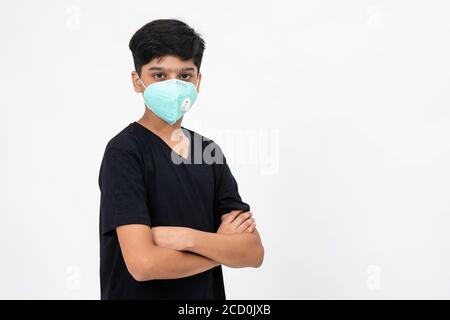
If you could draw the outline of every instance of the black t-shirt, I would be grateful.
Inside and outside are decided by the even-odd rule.
[[[241,200],[236,182],[226,162],[220,149],[214,142],[190,130],[183,128],[184,133],[190,140],[190,151],[187,159],[176,153],[157,135],[137,122],[133,122],[111,139],[106,147],[99,174],[99,184],[101,193],[100,214],[100,271],[101,299],[226,299],[221,265],[201,273],[180,279],[136,281],[128,271],[123,258],[115,229],[120,225],[133,224],[142,224],[150,226],[174,226],[187,227],[208,232],[216,232],[220,224],[220,215],[233,210],[250,210],[249,205]]]

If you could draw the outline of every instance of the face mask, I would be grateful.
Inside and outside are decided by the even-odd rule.
[[[172,125],[178,121],[191,107],[197,97],[197,86],[189,82],[177,79],[172,79],[153,83],[146,87],[139,77],[139,80],[145,88],[143,95],[144,101],[147,107],[160,118],[169,124]]]

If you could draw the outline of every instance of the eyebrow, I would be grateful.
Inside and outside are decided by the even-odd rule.
[[[147,70],[151,71],[153,70],[162,71],[170,71],[170,69],[166,69],[161,67],[151,67]],[[177,70],[178,71],[195,71],[195,68],[193,67],[186,67],[182,68]]]

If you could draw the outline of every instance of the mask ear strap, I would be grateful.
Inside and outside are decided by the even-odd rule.
[[[145,88],[147,88],[140,78],[139,75],[137,75],[138,79],[144,87]],[[153,109],[150,107],[150,105],[149,107],[145,101],[144,100],[145,105],[151,110]]]
[[[200,78],[198,78],[196,84],[196,88],[198,91],[198,86]]]
[[[144,87],[145,89],[146,87],[144,83],[143,83],[139,76],[140,75],[137,75],[138,79]]]

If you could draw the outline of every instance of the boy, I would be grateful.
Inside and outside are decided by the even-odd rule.
[[[135,69],[132,73],[132,81],[135,91],[142,94],[145,104],[145,114],[137,121],[130,124],[110,140],[106,147],[100,169],[99,182],[101,193],[100,216],[100,265],[101,299],[226,299],[223,281],[221,265],[237,268],[244,267],[258,267],[263,263],[264,251],[249,205],[241,200],[236,182],[219,147],[212,141],[181,126],[183,116],[192,106],[197,96],[201,82],[200,66],[205,46],[202,38],[191,28],[183,22],[170,19],[163,19],[150,22],[137,31],[131,39],[129,46],[133,56]]]

